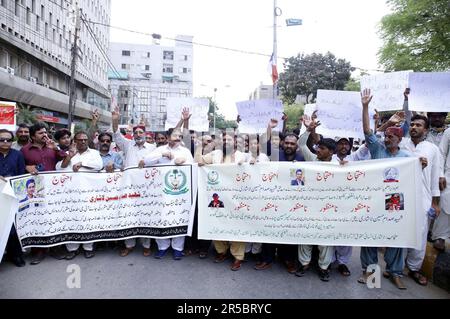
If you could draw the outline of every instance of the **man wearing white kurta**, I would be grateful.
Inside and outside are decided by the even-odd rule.
[[[139,162],[144,159],[146,155],[150,154],[156,148],[154,145],[146,143],[145,130],[145,126],[137,126],[133,128],[133,140],[128,140],[122,135],[118,129],[118,125],[120,116],[118,109],[112,112],[113,136],[116,144],[124,154],[124,167],[138,166]],[[121,250],[120,254],[122,257],[127,256],[136,245],[136,238],[125,239],[125,249]],[[143,255],[148,257],[151,253],[150,247],[151,243],[151,238],[141,238],[141,243],[144,248]]]
[[[170,135],[168,145],[161,146],[146,156],[139,164],[140,167],[147,165],[165,164],[172,165],[193,164],[194,160],[189,149],[185,147],[181,146],[181,132],[178,130],[174,130]],[[183,256],[182,252],[184,248],[185,236],[181,237],[177,237],[170,239],[156,239],[159,251],[155,256],[155,258],[160,259],[165,255],[169,247],[171,246],[173,250],[173,258],[176,260],[180,260]]]
[[[447,185],[444,189],[441,194],[441,211],[434,223],[434,226],[432,230],[432,240],[435,241],[435,248],[437,242],[440,241],[440,246],[436,247],[439,249],[445,248],[445,240],[450,237],[450,186]],[[444,175],[447,182],[450,182],[450,131],[448,128],[444,134],[440,143],[439,147],[441,155],[441,159],[443,162],[443,170],[442,174]]]
[[[427,141],[431,142],[440,148],[441,154],[441,164],[442,168],[440,185],[441,195],[441,213],[436,218],[433,224],[431,239],[434,241],[434,248],[440,251],[445,251],[445,240],[450,237],[450,212],[449,208],[450,198],[450,189],[446,185],[449,180],[450,171],[450,165],[446,163],[449,159],[448,153],[449,147],[449,137],[450,131],[445,123],[448,112],[428,112],[427,116],[429,120],[430,126],[427,136]]]
[[[68,156],[66,156],[64,160],[57,163],[56,166],[56,170],[79,172],[77,171],[100,171],[103,167],[103,162],[99,152],[95,150],[88,148],[88,135],[83,132],[79,132],[73,137],[76,144],[76,150],[70,150]],[[65,259],[71,259],[75,257],[80,245],[81,244],[71,243],[66,245],[66,247],[69,252]],[[86,258],[90,258],[94,256],[93,247],[93,243],[87,243],[83,245],[84,254]]]
[[[439,212],[439,200],[440,194],[439,187],[440,167],[441,169],[440,158],[440,153],[437,146],[429,142],[424,140],[428,127],[428,120],[425,116],[416,115],[411,118],[410,130],[409,128],[410,138],[404,138],[399,147],[408,151],[415,156],[421,158],[426,159],[427,166],[422,170],[422,188],[423,208],[422,206],[423,227],[420,231],[421,239],[420,250],[409,248],[407,252],[406,263],[409,270],[409,274],[415,281],[421,285],[427,285],[427,279],[420,272],[425,255],[428,229],[428,211],[432,207]]]

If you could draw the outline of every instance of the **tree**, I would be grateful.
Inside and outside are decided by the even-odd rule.
[[[393,8],[393,13],[382,18],[380,28],[380,34],[384,43],[378,54],[380,63],[384,65],[387,71],[413,70],[416,71],[441,71],[450,69],[450,5],[448,0],[388,0],[388,2]]]
[[[31,109],[30,105],[25,105],[21,103],[17,103],[18,110],[17,119],[17,123],[22,124],[32,125],[36,123],[37,121],[36,115]]]
[[[280,74],[279,87],[281,91],[283,102],[289,104],[293,104],[297,95],[302,95],[306,96],[306,102],[308,103],[316,98],[318,89],[343,90],[348,80],[350,79],[351,73],[354,70],[349,63],[343,59],[338,59],[331,53],[329,52],[325,55],[314,53],[310,55],[299,54],[295,57],[288,58],[284,64],[285,71]]]
[[[288,131],[292,131],[294,129],[299,127],[300,118],[303,114],[304,110],[304,105],[300,104],[290,104],[292,105],[288,105],[284,106],[284,113],[286,114],[287,118],[286,128]]]
[[[361,87],[360,80],[357,80],[353,78],[350,78],[348,82],[346,84],[344,88],[345,91],[355,91],[359,92],[361,91]]]

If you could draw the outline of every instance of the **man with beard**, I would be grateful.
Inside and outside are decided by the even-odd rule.
[[[264,270],[270,268],[275,259],[276,252],[281,261],[285,264],[288,272],[292,274],[296,272],[295,262],[297,255],[297,245],[280,244],[264,243],[262,246],[261,257],[261,261],[255,265],[254,269],[259,270]],[[304,161],[304,158],[300,152],[298,152],[298,137],[294,134],[287,134],[284,139],[284,146],[279,153],[279,161],[290,162],[295,162]]]
[[[307,142],[310,135],[320,123],[304,115],[303,120],[303,124],[306,128],[306,131],[300,136],[299,141],[300,149],[304,156],[306,161],[317,161],[330,162],[336,149],[336,144],[334,140],[329,138],[324,138],[319,141],[317,145],[316,154],[312,153],[308,147]],[[334,250],[334,246],[326,246],[318,245],[319,253],[319,258],[318,262],[319,268],[319,278],[323,281],[329,281],[329,267],[332,261]],[[296,276],[303,277],[309,269],[312,256],[313,245],[298,245],[298,258],[300,263],[299,267],[295,273]]]
[[[439,202],[440,198],[439,182],[441,163],[440,152],[437,146],[430,142],[424,140],[428,130],[428,119],[420,115],[416,115],[411,118],[410,130],[409,128],[410,138],[404,138],[400,146],[405,149],[415,156],[419,157],[423,165],[422,176],[422,191],[423,205],[422,209],[424,221],[424,227],[421,231],[422,244],[419,250],[410,248],[407,252],[406,263],[409,270],[409,274],[419,285],[427,285],[427,279],[420,271],[425,256],[428,228],[428,211],[433,208],[438,216],[440,212]]]
[[[112,134],[107,132],[103,132],[98,135],[100,157],[101,156],[103,164],[103,168],[109,173],[111,173],[115,170],[122,169],[123,167],[123,160],[119,153],[115,152],[111,150]]]
[[[153,145],[146,143],[145,136],[145,126],[140,125],[133,128],[133,140],[129,140],[122,135],[118,129],[120,117],[120,113],[117,107],[112,113],[113,136],[116,144],[124,153],[124,167],[138,166],[139,162],[145,158],[149,154],[157,148]],[[136,238],[125,239],[125,248],[121,250],[120,255],[123,257],[128,255],[136,245]],[[150,256],[151,252],[150,246],[151,242],[150,238],[141,238],[141,241],[144,248],[143,253],[144,256]]]
[[[189,149],[181,145],[181,140],[182,138],[180,130],[174,129],[173,131],[169,132],[170,136],[168,144],[157,148],[157,149],[149,154],[139,163],[139,167],[143,167],[146,165],[165,164],[174,165],[192,164],[194,161]],[[158,246],[158,251],[155,255],[156,260],[164,257],[169,247],[171,246],[173,250],[173,257],[175,260],[179,260],[183,257],[183,253],[185,238],[185,236],[181,237],[177,237],[169,239],[155,239]]]
[[[29,127],[25,124],[19,124],[16,134],[17,141],[13,142],[11,148],[20,151],[22,147],[26,145],[30,142],[30,138]]]
[[[448,172],[450,157],[448,152],[449,148],[449,141],[450,131],[445,123],[447,115],[447,112],[428,112],[427,114],[430,128],[429,128],[426,140],[438,146],[441,152],[444,169],[441,173],[440,183],[441,199],[441,212],[436,218],[432,224],[431,239],[434,243],[433,247],[439,251],[445,251],[445,240],[450,237],[450,209],[448,205],[450,202],[450,190],[447,186]]]
[[[411,155],[398,147],[403,137],[403,131],[401,128],[392,126],[386,129],[385,133],[384,142],[379,140],[375,134],[371,131],[368,108],[372,97],[369,90],[365,89],[361,95],[362,107],[363,130],[365,135],[366,142],[370,152],[372,159],[377,159],[403,157],[408,157]],[[396,247],[387,247],[384,255],[384,259],[386,263],[386,269],[390,279],[398,289],[406,289],[406,286],[402,283],[401,278],[404,266],[404,249]],[[363,270],[363,274],[358,280],[359,283],[366,284],[368,278],[371,274],[366,271],[368,265],[378,264],[378,247],[361,247],[361,253],[360,257]]]
[[[167,136],[166,132],[157,132],[155,136],[156,144],[157,147],[163,146],[167,144]]]

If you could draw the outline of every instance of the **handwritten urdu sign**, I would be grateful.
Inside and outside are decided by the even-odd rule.
[[[417,73],[411,73],[409,76],[410,87],[411,91],[409,95],[409,109],[414,111],[429,112],[450,112],[450,72],[419,72]]]
[[[278,125],[273,131],[282,131],[282,123],[281,119],[283,114],[283,106],[281,101],[272,99],[262,99],[260,100],[253,100],[238,102],[236,104],[238,113],[241,119],[239,126],[239,132],[253,134],[261,134],[266,132],[268,124],[271,119],[278,119]]]
[[[254,165],[212,165],[204,166],[199,169],[199,194],[198,198],[199,224],[198,232],[199,238],[206,239],[247,242],[263,242],[268,243],[338,245],[382,247],[417,247],[421,245],[420,231],[423,221],[421,186],[421,171],[417,158],[404,158],[402,159],[376,160],[350,163],[345,166],[340,166],[336,163],[312,162],[298,162],[294,163],[282,162],[261,163]],[[222,202],[222,205],[214,205],[214,199]],[[298,176],[301,176],[302,183],[297,183]],[[219,196],[213,199],[213,193]]]
[[[175,98],[171,97],[167,99],[167,119],[165,125],[165,129],[173,128],[177,125],[181,118],[183,108],[187,108],[192,115],[189,121],[189,129],[194,130],[200,132],[204,132],[209,130],[208,112],[209,108],[209,99],[189,98]]]
[[[196,180],[196,166],[185,166],[155,166],[142,169],[130,168],[122,172],[108,173],[71,172],[59,173],[42,173],[37,176],[26,175],[10,179],[11,186],[17,198],[15,207],[10,207],[16,214],[17,232],[23,247],[48,247],[66,243],[81,243],[139,237],[168,238],[191,235],[197,183],[192,183],[192,179]],[[30,188],[31,182],[35,185]]]
[[[398,110],[402,110],[404,102],[404,90],[409,87],[409,76],[412,71],[400,71],[398,72],[383,73],[372,75],[366,75],[361,78],[361,91],[364,89],[370,89],[373,96],[371,103],[372,106],[379,111]]]
[[[317,120],[320,121],[321,125],[317,127],[316,132],[326,137],[334,138],[337,137],[351,137],[364,139],[362,124],[362,112],[361,97],[359,92],[326,90],[318,90],[316,103],[317,111]],[[371,119],[374,113],[372,106],[370,105],[369,114]],[[371,120],[371,126],[373,130],[374,123],[373,120]]]

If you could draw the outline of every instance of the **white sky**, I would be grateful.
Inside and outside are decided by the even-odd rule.
[[[178,34],[192,35],[195,42],[248,51],[258,52],[271,55],[273,45],[273,0],[117,0],[112,0],[112,10],[111,25],[148,33],[157,33],[167,37],[173,37]],[[390,11],[384,0],[277,0],[277,6],[282,9],[282,15],[278,20],[278,68],[281,73],[283,58],[303,53],[324,53],[328,51],[351,62],[352,66],[368,69],[379,69],[376,54],[382,43],[377,34],[379,20]],[[220,112],[230,119],[236,119],[235,101],[247,100],[249,95],[260,83],[271,84],[271,78],[267,70],[269,57],[237,53],[194,45],[194,64],[193,69],[195,97],[214,95],[214,88],[217,88],[216,97]],[[111,29],[111,42],[151,43],[151,38],[127,32]],[[284,27],[286,18],[299,18],[303,20],[303,26]],[[174,45],[172,41],[161,44]]]

